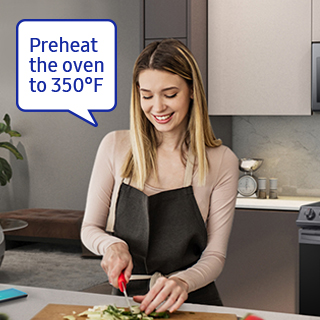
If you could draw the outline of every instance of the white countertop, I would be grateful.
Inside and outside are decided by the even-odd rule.
[[[124,297],[90,293],[59,290],[20,286],[15,285],[14,287],[27,293],[28,293],[28,297],[1,303],[0,310],[10,316],[10,320],[29,320],[41,310],[49,303],[62,304],[90,305],[115,304],[118,306],[124,306],[126,305]],[[179,309],[183,311],[196,311],[201,312],[224,313],[235,314],[239,317],[245,316],[248,313],[252,313],[266,320],[319,320],[319,317],[299,315],[265,311],[242,309],[223,307],[189,304],[185,304]],[[14,286],[0,284],[0,290],[9,288]]]
[[[273,210],[279,210],[298,211],[302,205],[304,205],[320,201],[320,198],[312,197],[280,197],[277,199],[261,199],[250,197],[238,197],[236,203],[236,208],[252,209]]]

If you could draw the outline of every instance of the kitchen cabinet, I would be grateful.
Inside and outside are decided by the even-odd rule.
[[[312,0],[312,41],[316,42],[320,42],[320,0]]]
[[[298,229],[296,222],[298,211],[259,210],[253,209],[236,209],[233,227],[229,242],[225,266],[216,283],[223,302],[224,306],[293,313],[298,312],[298,278],[299,256]]]
[[[166,38],[176,38],[180,40],[186,44],[187,34],[187,0],[163,0],[158,2],[154,1],[145,1],[145,38],[146,40],[145,45],[146,45],[155,40]]]
[[[260,1],[252,0],[209,0],[208,5],[208,91],[209,113],[213,115],[311,115],[311,9],[312,1],[290,0],[264,0]],[[314,0],[314,6],[319,6],[320,0]]]
[[[142,23],[142,49],[153,41],[160,40],[167,38],[174,38],[179,40],[187,46],[193,53],[198,63],[202,75],[205,88],[207,81],[207,0],[173,0],[151,1],[143,0],[141,6],[144,9],[142,13],[143,20]]]

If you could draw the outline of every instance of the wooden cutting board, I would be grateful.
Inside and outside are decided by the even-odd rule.
[[[38,313],[38,314],[34,316],[31,320],[63,320],[63,317],[67,315],[73,315],[75,316],[74,312],[78,314],[93,306],[66,305],[60,304],[49,304]],[[183,320],[204,320],[202,319],[209,320],[237,320],[236,315],[230,314],[209,313],[201,312],[193,312],[179,311],[169,315],[171,317],[168,319]],[[82,320],[86,319],[86,317],[76,317],[77,320]]]

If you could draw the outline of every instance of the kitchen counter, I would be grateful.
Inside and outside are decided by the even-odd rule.
[[[8,314],[10,316],[10,320],[29,320],[33,317],[49,303],[59,304],[86,305],[116,304],[118,306],[124,306],[126,305],[124,297],[99,294],[48,289],[20,286],[15,286],[13,287],[28,293],[28,297],[1,303],[1,312]],[[309,316],[272,312],[253,310],[200,305],[192,304],[185,304],[179,309],[183,311],[226,313],[235,314],[239,317],[245,316],[248,313],[252,313],[266,320],[319,320],[319,317]],[[4,285],[0,284],[0,290],[11,288],[11,285]]]
[[[262,199],[250,197],[238,197],[236,203],[236,208],[242,209],[250,209],[273,210],[295,211],[299,211],[300,207],[304,205],[320,201],[320,198],[312,197],[280,197],[277,199]]]

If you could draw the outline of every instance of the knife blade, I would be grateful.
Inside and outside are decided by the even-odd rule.
[[[123,293],[127,304],[132,314],[133,312],[133,310],[129,301],[128,296],[126,290],[126,285],[127,283],[125,279],[124,274],[122,271],[120,275],[118,278],[118,282],[119,290]]]

